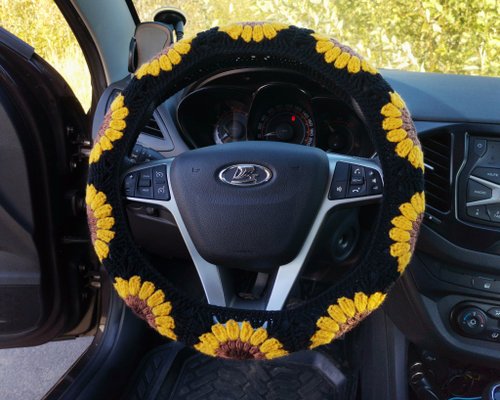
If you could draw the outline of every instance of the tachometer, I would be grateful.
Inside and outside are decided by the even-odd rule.
[[[257,126],[257,140],[263,140],[278,141],[308,145],[313,147],[315,139],[315,127],[311,114],[303,108],[297,105],[289,104],[284,104],[275,106],[267,110],[261,117]]]
[[[216,144],[220,144],[238,141],[246,140],[246,134],[247,114],[239,111],[231,111],[222,115],[216,123],[214,133],[214,140]]]

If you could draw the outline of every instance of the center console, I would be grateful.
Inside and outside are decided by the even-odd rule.
[[[424,390],[429,382],[434,382],[434,393],[446,394],[460,392],[441,388],[447,381],[456,386],[458,381],[465,382],[472,376],[478,377],[464,393],[480,396],[490,383],[500,380],[500,127],[492,124],[438,124],[416,123],[424,150],[427,206],[425,218],[413,260],[405,275],[396,285],[387,302],[386,309],[389,317],[404,335],[408,344],[407,378],[419,390]]]

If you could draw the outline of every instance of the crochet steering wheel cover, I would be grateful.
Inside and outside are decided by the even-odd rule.
[[[274,23],[246,23],[211,29],[176,43],[139,68],[125,90],[114,100],[103,121],[89,158],[89,173],[86,198],[88,218],[92,242],[97,255],[113,279],[118,294],[134,312],[162,335],[173,340],[178,340],[208,355],[240,359],[268,359],[283,356],[291,352],[327,344],[346,333],[382,304],[389,289],[404,271],[414,250],[425,206],[423,187],[423,156],[413,123],[404,102],[375,69],[348,47],[310,30]],[[281,67],[301,73],[325,87],[337,87],[352,98],[357,104],[366,121],[384,173],[384,196],[372,239],[363,261],[344,277],[318,297],[284,311],[269,311],[234,309],[209,305],[191,298],[174,286],[146,260],[134,243],[128,227],[120,189],[121,165],[145,122],[156,107],[180,89],[209,74],[235,67]]]

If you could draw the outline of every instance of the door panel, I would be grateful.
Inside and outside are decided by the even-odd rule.
[[[40,283],[39,259],[37,249],[33,237],[33,218],[29,201],[31,197],[29,192],[27,171],[25,167],[25,158],[19,141],[4,109],[0,107],[0,205],[0,333],[5,334],[10,334],[22,332],[28,330],[35,325],[42,311],[38,300]]]
[[[95,308],[97,294],[88,280],[94,264],[89,259],[90,252],[83,204],[86,164],[85,149],[87,130],[87,119],[80,105],[60,75],[21,41],[0,28],[0,347],[22,346],[39,344],[63,335],[75,327],[91,307]],[[95,323],[95,318],[80,329],[89,330]]]

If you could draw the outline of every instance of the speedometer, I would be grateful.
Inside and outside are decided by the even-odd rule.
[[[313,146],[315,141],[315,127],[311,114],[302,107],[297,105],[289,104],[281,104],[273,107],[267,110],[261,117],[257,126],[257,139],[262,140],[277,141],[301,144]]]

